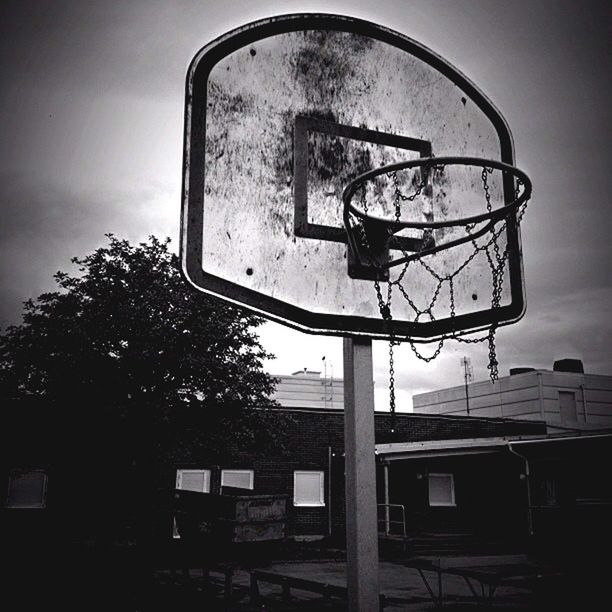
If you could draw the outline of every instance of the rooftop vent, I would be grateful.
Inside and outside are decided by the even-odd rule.
[[[321,371],[317,371],[309,370],[306,368],[302,369],[304,370],[299,370],[295,372],[292,373],[292,376],[309,377],[320,377],[321,373]]]
[[[556,371],[563,372],[584,373],[584,370],[582,361],[578,359],[573,359],[568,358],[555,361],[553,365],[553,370]]]
[[[515,375],[534,371],[535,369],[531,367],[517,367],[509,369],[510,376]]]

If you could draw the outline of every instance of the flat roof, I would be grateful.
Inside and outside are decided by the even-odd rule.
[[[375,454],[388,460],[397,460],[405,458],[432,457],[473,454],[492,453],[517,445],[538,445],[554,442],[566,442],[612,438],[612,431],[603,431],[595,433],[591,432],[565,434],[529,435],[517,436],[508,436],[422,441],[416,442],[404,442],[375,444]]]

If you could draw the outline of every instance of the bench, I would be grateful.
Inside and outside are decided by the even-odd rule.
[[[324,602],[329,604],[336,600],[348,602],[348,591],[347,587],[317,581],[260,570],[253,570],[251,573],[250,583],[251,591],[251,602],[256,603],[262,599],[259,589],[260,582],[281,586],[282,590],[282,598],[285,603],[291,602],[291,589],[296,589],[321,595]],[[385,595],[379,595],[380,610],[383,610],[386,604]]]
[[[524,555],[511,556],[462,558],[458,559],[448,558],[430,559],[426,558],[416,559],[403,563],[407,567],[413,568],[418,571],[434,604],[441,606],[444,598],[442,578],[443,574],[459,576],[463,578],[475,599],[490,604],[498,587],[503,586],[526,587],[530,588],[539,587],[550,580],[562,578],[563,574],[555,569],[528,562]],[[425,572],[434,573],[437,577],[437,595],[427,579]],[[476,588],[477,584],[481,588],[479,593]]]
[[[210,584],[210,573],[218,573],[223,576],[224,592],[224,598],[227,600],[231,600],[233,593],[233,578],[237,567],[233,564],[217,564],[202,568],[203,574],[203,578],[206,583]]]
[[[234,575],[237,569],[237,565],[230,563],[203,563],[200,567],[202,575],[202,583],[205,585],[211,585],[211,574],[221,574],[223,583],[224,598],[227,600],[231,599],[233,594],[233,581]],[[181,572],[186,584],[192,583],[192,579],[190,568],[184,565]],[[176,570],[172,567],[171,571],[171,575],[176,581],[177,575]]]

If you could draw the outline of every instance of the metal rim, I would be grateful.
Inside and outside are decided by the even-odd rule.
[[[362,173],[347,185],[343,192],[342,198],[344,203],[344,219],[345,225],[348,230],[349,212],[363,220],[371,220],[386,223],[395,228],[402,229],[435,229],[473,224],[488,220],[493,223],[504,217],[510,216],[522,204],[531,197],[532,187],[530,179],[524,172],[512,165],[495,160],[471,157],[428,157],[392,164]],[[418,167],[432,167],[437,165],[462,165],[496,169],[510,174],[521,181],[523,186],[523,192],[517,197],[503,206],[494,210],[464,218],[433,222],[424,222],[402,221],[369,215],[355,207],[352,203],[352,198],[361,184],[382,174],[387,174],[395,171]],[[453,246],[455,241],[450,241],[446,247]]]

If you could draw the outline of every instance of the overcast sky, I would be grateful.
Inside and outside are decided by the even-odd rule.
[[[552,369],[553,360],[570,357],[582,359],[588,373],[612,374],[612,304],[610,216],[610,104],[609,3],[580,0],[500,0],[308,1],[105,0],[3,0],[0,11],[0,156],[1,326],[19,322],[22,301],[53,288],[52,275],[58,269],[69,270],[71,256],[87,254],[103,243],[106,231],[138,242],[149,235],[170,236],[178,248],[185,73],[190,60],[201,47],[228,30],[254,20],[283,13],[318,11],[343,14],[377,22],[421,42],[458,68],[484,91],[506,118],[514,135],[517,165],[529,174],[534,185],[534,196],[522,226],[528,312],[521,322],[498,332],[498,350],[501,374],[518,365]],[[470,356],[476,379],[486,378],[486,348],[449,344],[435,363],[419,363],[405,346],[397,351],[396,377],[401,409],[411,409],[411,394],[462,382],[461,356]],[[272,374],[287,374],[304,367],[342,376],[342,340],[304,335],[271,323],[260,330],[263,344],[278,357],[265,365]],[[387,347],[378,341],[374,346],[377,409],[386,404]]]

